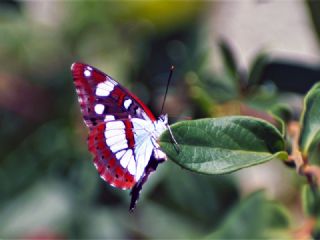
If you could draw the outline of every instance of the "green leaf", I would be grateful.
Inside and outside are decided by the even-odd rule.
[[[218,229],[206,237],[209,239],[237,239],[260,238],[288,238],[288,233],[286,230],[289,226],[289,219],[288,214],[285,208],[277,203],[266,200],[264,193],[260,191],[252,194],[248,197],[240,202],[229,214]]]
[[[263,53],[262,53],[258,55],[257,55],[252,64],[251,69],[249,73],[248,80],[248,84],[249,86],[258,85],[260,82],[262,74],[262,72],[265,66],[269,61],[269,57],[267,54]]]
[[[313,146],[315,147],[310,148],[308,152],[308,163],[311,165],[320,165],[320,150],[317,146]]]
[[[278,124],[280,127],[281,125],[280,130],[283,136],[285,136],[286,132],[286,123],[287,123],[291,120],[292,116],[292,113],[290,109],[287,105],[279,104],[278,104],[274,106],[269,110],[270,113],[278,123]]]
[[[276,116],[282,120],[282,121],[286,123],[292,119],[292,114],[291,110],[288,105],[280,104],[278,104],[271,107],[270,111],[272,114],[272,115]]]
[[[234,53],[233,53],[231,48],[227,42],[223,40],[221,41],[220,41],[219,45],[222,56],[223,61],[226,71],[233,79],[237,79],[238,77],[238,69],[236,61],[234,57]]]
[[[214,100],[203,90],[203,88],[196,86],[191,86],[189,92],[190,90],[190,97],[193,102],[194,106],[195,104],[196,113],[201,116],[204,117],[210,117],[213,115],[215,106]]]
[[[233,79],[232,79],[226,75],[221,76],[213,75],[213,74],[209,76],[200,76],[201,82],[202,84],[198,86],[205,88],[203,89],[205,89],[207,93],[209,93],[212,98],[218,102],[224,102],[232,100],[239,97],[238,88],[239,87],[234,85]]]
[[[320,196],[319,189],[312,190],[309,185],[304,185],[302,189],[302,201],[303,209],[306,215],[313,216],[319,216],[320,210]]]
[[[301,117],[301,121],[302,129],[300,139],[300,144],[302,152],[306,157],[309,152],[310,148],[319,143],[320,123],[320,83],[316,83],[313,87],[308,93],[305,98],[304,103],[304,111]]]
[[[213,174],[220,174],[227,173],[274,159],[287,159],[287,154],[284,150],[284,141],[279,131],[272,125],[262,120],[254,118],[239,116],[228,117],[187,121],[180,122],[171,126],[173,134],[179,144],[180,150],[178,153],[171,141],[171,138],[167,130],[160,138],[160,145],[169,158],[184,168],[200,173]]]

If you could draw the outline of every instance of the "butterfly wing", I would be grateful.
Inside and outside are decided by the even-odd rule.
[[[126,119],[130,117],[134,118],[134,117],[152,121],[156,120],[153,114],[141,100],[122,86],[108,75],[93,67],[82,63],[74,63],[71,67],[73,77],[84,121],[89,128],[92,128],[102,122],[105,122],[109,120]]]
[[[153,152],[155,143],[152,142],[145,129],[156,120],[150,110],[135,96],[110,77],[92,66],[80,63],[74,63],[71,68],[84,121],[90,130],[88,141],[89,150],[94,156],[94,164],[102,178],[111,185],[118,188],[127,189],[131,189],[142,176]]]

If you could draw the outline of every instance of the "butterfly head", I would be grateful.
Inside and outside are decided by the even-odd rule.
[[[168,123],[168,115],[167,114],[163,114],[159,116],[159,118],[158,123],[160,120],[163,124],[167,125]]]
[[[155,124],[155,128],[156,138],[158,138],[168,127],[168,118],[167,114],[162,114],[154,124]]]

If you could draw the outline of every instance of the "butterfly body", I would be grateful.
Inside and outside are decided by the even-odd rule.
[[[101,177],[112,186],[123,189],[133,189],[131,193],[132,197],[130,209],[133,209],[138,198],[142,186],[147,179],[150,173],[154,172],[159,162],[166,161],[166,155],[161,150],[157,141],[161,134],[167,129],[168,123],[167,115],[161,115],[157,120],[152,113],[140,99],[123,87],[109,76],[91,66],[81,63],[73,63],[71,68],[84,122],[89,128],[88,146],[89,150],[94,156],[93,162]]]

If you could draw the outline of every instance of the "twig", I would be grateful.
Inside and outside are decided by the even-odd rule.
[[[303,167],[303,166],[307,164],[307,160],[303,158],[302,154],[299,148],[299,141],[300,131],[300,127],[299,123],[295,121],[290,121],[287,128],[288,130],[288,135],[291,137],[292,141],[292,151],[290,155],[288,160],[294,161],[297,170],[301,175],[301,171]]]

